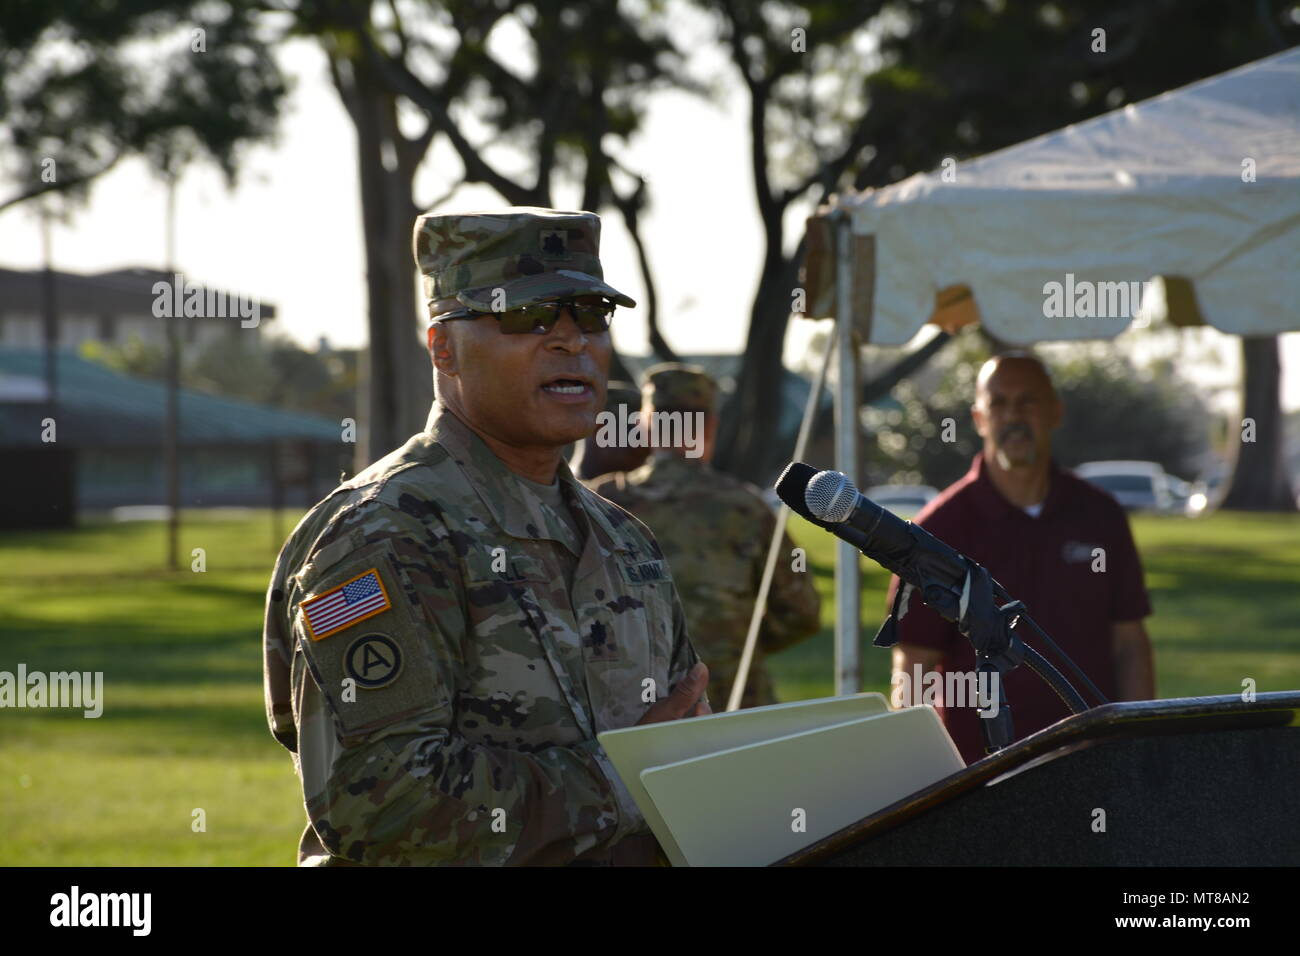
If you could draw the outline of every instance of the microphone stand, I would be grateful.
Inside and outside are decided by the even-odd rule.
[[[980,702],[981,729],[987,754],[1007,747],[1014,738],[1011,706],[1003,689],[1004,677],[1023,662],[1053,688],[1072,713],[1082,713],[1088,709],[1084,700],[1066,678],[1043,656],[1019,637],[1015,629],[1023,622],[1042,632],[1029,617],[1024,603],[1013,599],[993,580],[987,569],[964,556],[967,572],[960,596],[956,595],[942,579],[931,576],[925,560],[914,561],[909,568],[890,567],[904,582],[910,577],[919,580],[922,601],[952,623],[971,641],[977,659],[976,686],[992,687],[992,693]],[[906,611],[906,603],[915,584],[900,585],[893,610],[873,642],[875,646],[890,647],[897,643],[896,620]],[[1009,599],[1000,605],[994,596]]]

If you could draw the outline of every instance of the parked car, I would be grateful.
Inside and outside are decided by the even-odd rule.
[[[1127,510],[1138,510],[1194,516],[1204,511],[1208,500],[1205,488],[1199,483],[1190,483],[1167,473],[1159,463],[1143,461],[1100,461],[1083,464],[1074,469],[1077,475],[1107,491]]]
[[[916,485],[883,485],[869,488],[864,494],[868,498],[901,518],[910,519],[939,494],[938,490],[932,486]]]
[[[1172,475],[1168,475],[1173,502],[1170,509],[1174,512],[1183,514],[1189,517],[1195,517],[1201,515],[1207,508],[1209,501],[1209,494],[1208,489],[1204,483],[1199,481],[1190,482]]]

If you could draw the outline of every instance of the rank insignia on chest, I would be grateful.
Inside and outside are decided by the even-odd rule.
[[[629,582],[637,584],[655,581],[665,580],[667,576],[664,561],[656,560],[632,565],[624,565],[623,570]]]
[[[376,568],[372,568],[319,595],[300,603],[310,636],[314,640],[320,640],[389,609],[391,605]]]

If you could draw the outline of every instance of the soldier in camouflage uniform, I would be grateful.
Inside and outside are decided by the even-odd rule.
[[[698,450],[682,447],[654,449],[649,463],[625,475],[616,475],[594,484],[592,489],[636,515],[654,532],[665,554],[685,607],[690,635],[710,669],[709,697],[718,708],[725,705],[736,677],[775,524],[775,516],[756,488],[709,466],[717,423],[715,382],[698,367],[669,362],[650,369],[646,375],[642,416],[675,412],[702,416],[704,441]],[[792,570],[792,542],[784,535],[741,705],[745,708],[777,702],[764,658],[818,632],[820,601],[810,573]]]
[[[591,432],[603,400],[609,360],[608,303],[635,304],[603,281],[598,255],[599,221],[595,215],[526,208],[495,214],[419,217],[413,243],[433,318],[429,336],[437,394],[424,431],[332,492],[300,522],[280,554],[268,591],[264,638],[264,684],[271,733],[293,753],[309,820],[298,850],[302,865],[395,864],[646,864],[664,859],[643,818],[595,738],[602,730],[708,713],[706,669],[692,647],[674,584],[655,539],[640,522],[579,484],[560,456],[563,447]]]
[[[614,443],[605,445],[596,441],[594,436],[589,435],[578,446],[569,464],[576,477],[589,487],[608,474],[633,470],[646,462],[649,454],[649,448]],[[617,416],[635,416],[639,410],[641,399],[640,392],[632,383],[620,382],[609,382],[604,412]]]

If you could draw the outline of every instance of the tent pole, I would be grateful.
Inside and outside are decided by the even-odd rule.
[[[858,454],[858,351],[854,334],[853,297],[853,240],[850,214],[841,213],[836,224],[836,346],[837,378],[835,396],[836,446],[836,468],[856,483]],[[835,579],[835,631],[836,641],[835,664],[835,695],[840,696],[857,693],[860,687],[859,634],[861,572],[858,551],[846,542],[837,540]]]
[[[726,711],[731,712],[739,709],[747,682],[760,626],[764,615],[774,571],[781,549],[790,512],[789,506],[783,503],[779,509],[756,599],[752,610],[750,623],[740,661],[727,702]],[[827,345],[827,349],[809,394],[792,456],[792,461],[803,461],[825,383],[835,342],[833,338]]]

